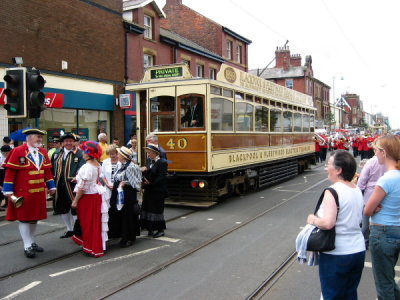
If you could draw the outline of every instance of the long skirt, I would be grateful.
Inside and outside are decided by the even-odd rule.
[[[145,230],[152,231],[162,231],[166,229],[166,223],[164,217],[164,197],[162,192],[147,190],[149,189],[145,189],[143,195],[142,208],[140,218],[141,228]]]
[[[77,216],[80,223],[82,234],[79,236],[73,235],[72,240],[83,247],[83,251],[96,257],[104,256],[102,236],[101,213],[101,209],[102,199],[100,194],[84,194],[78,203],[77,210]]]
[[[122,238],[122,240],[135,242],[136,236],[140,236],[139,216],[139,212],[140,208],[137,202],[137,191],[130,186],[124,186],[124,205],[120,211],[116,208],[117,198],[117,188],[119,183],[116,182],[112,191],[112,195],[110,201],[109,218],[109,222],[108,224],[109,230],[108,234],[109,238]]]

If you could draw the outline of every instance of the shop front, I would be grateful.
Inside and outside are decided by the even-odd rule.
[[[47,131],[47,136],[44,141],[45,147],[49,147],[54,137],[59,137],[62,132],[74,132],[81,137],[81,141],[92,140],[97,141],[97,137],[99,133],[104,132],[110,137],[111,119],[111,113],[114,109],[114,97],[113,93],[114,89],[113,84],[75,78],[70,78],[42,73],[46,80],[46,84],[43,91],[46,95],[45,101],[46,109],[41,114],[41,119],[30,119],[24,118],[8,119],[8,134],[27,127],[36,127]],[[5,113],[0,115],[0,118],[5,119]]]

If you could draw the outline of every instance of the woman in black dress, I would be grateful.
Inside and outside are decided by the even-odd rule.
[[[118,154],[118,158],[121,164],[114,173],[114,182],[110,201],[109,218],[109,238],[121,238],[120,243],[121,248],[131,246],[136,239],[140,234],[139,218],[140,208],[137,199],[137,192],[140,188],[142,179],[139,166],[132,162],[132,151],[125,147],[117,148]],[[124,203],[122,209],[119,210],[117,206],[118,188],[122,188],[124,195]]]
[[[166,227],[164,216],[164,201],[167,195],[167,161],[160,157],[160,150],[157,145],[149,144],[145,148],[148,158],[146,166],[142,168],[143,174],[143,181],[142,188],[144,189],[141,216],[141,228],[149,231],[147,235],[156,238],[164,236],[164,231]]]

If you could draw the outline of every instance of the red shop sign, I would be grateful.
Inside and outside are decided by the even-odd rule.
[[[45,100],[45,105],[50,108],[62,108],[63,106],[64,98],[64,94],[56,93],[46,93]]]
[[[5,90],[4,88],[0,88],[0,105],[4,105],[5,103],[5,97],[4,90]]]

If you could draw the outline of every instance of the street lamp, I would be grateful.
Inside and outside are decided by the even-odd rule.
[[[332,93],[333,91],[332,97],[333,95],[333,103],[334,105],[336,101],[335,94],[335,81],[336,77],[338,74],[338,73],[334,75],[333,78]],[[344,80],[343,76],[340,76],[339,80]]]

